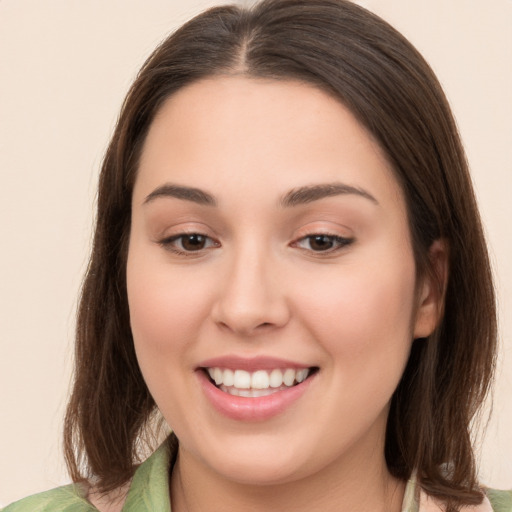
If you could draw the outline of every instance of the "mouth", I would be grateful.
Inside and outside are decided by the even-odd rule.
[[[307,390],[316,389],[314,384],[320,371],[318,366],[307,366],[301,363],[282,359],[264,356],[248,358],[227,355],[202,362],[196,369],[204,395],[215,410],[231,420],[248,422],[269,420],[296,408],[301,403],[306,404],[310,403],[302,397],[307,396],[316,401],[317,395]]]
[[[247,398],[255,398],[268,396],[297,386],[313,376],[319,370],[318,367],[300,368],[284,368],[262,369],[251,372],[243,369],[237,369],[216,367],[201,368],[210,382],[218,389],[227,394]]]

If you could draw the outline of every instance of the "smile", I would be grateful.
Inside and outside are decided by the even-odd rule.
[[[297,369],[291,368],[283,369],[277,368],[270,370],[259,370],[252,372],[240,369],[224,369],[217,367],[211,367],[206,369],[209,376],[218,389],[233,396],[250,397],[263,397],[287,389],[303,382],[314,370],[313,368],[307,368]]]
[[[227,355],[203,361],[196,367],[196,374],[204,395],[211,406],[223,416],[233,420],[246,422],[265,421],[280,415],[293,408],[296,403],[304,403],[303,395],[312,396],[308,390],[316,387],[314,383],[318,378],[321,369],[317,366],[308,366],[301,362],[266,356],[247,358],[231,355]]]

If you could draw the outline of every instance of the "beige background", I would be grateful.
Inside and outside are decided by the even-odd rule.
[[[172,29],[203,8],[218,2],[203,0],[92,0],[84,1],[52,0],[0,0],[0,415],[0,506],[23,496],[68,482],[60,450],[61,421],[69,384],[76,296],[88,253],[97,171],[124,94],[140,65],[156,44]],[[494,413],[482,451],[482,480],[493,486],[512,487],[512,262],[512,199],[512,126],[512,0],[370,0],[359,2],[394,24],[421,50],[437,72],[453,106],[465,142],[491,247],[500,300],[502,352]]]

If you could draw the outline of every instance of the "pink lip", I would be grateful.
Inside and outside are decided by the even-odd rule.
[[[231,419],[241,421],[262,421],[267,420],[282,413],[294,403],[299,400],[309,387],[316,374],[308,378],[301,383],[289,388],[279,391],[267,396],[249,398],[231,395],[218,389],[210,380],[202,369],[196,372],[204,393],[215,409],[223,415]],[[230,366],[218,365],[214,363],[213,367],[217,367],[230,368]],[[290,367],[288,362],[285,366],[280,365],[272,366],[272,368],[281,367]]]
[[[289,368],[296,369],[302,369],[309,368],[310,366],[288,360],[263,356],[247,358],[236,356],[224,356],[206,360],[200,363],[197,367],[204,368],[215,368],[230,369],[234,370],[239,369],[251,372],[259,370],[285,369]]]

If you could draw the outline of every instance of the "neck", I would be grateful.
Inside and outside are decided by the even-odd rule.
[[[260,512],[271,510],[305,512],[313,509],[328,512],[400,512],[405,488],[405,483],[395,479],[389,474],[384,459],[376,461],[375,456],[360,458],[356,460],[349,456],[343,461],[335,461],[320,471],[297,480],[271,485],[252,485],[236,482],[225,478],[206,466],[191,454],[180,448],[171,479],[172,512],[200,512],[212,509],[212,504],[222,504],[221,509],[226,512]]]

